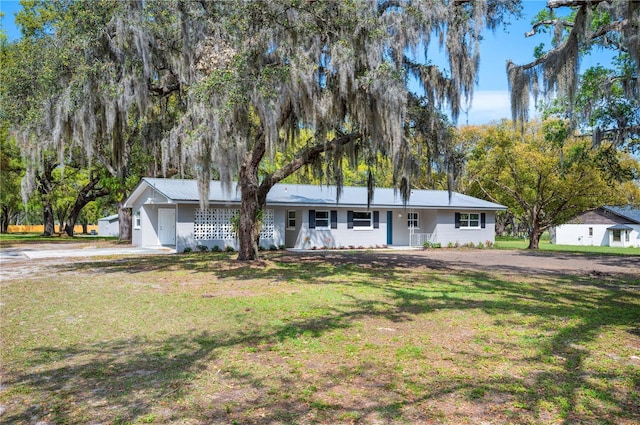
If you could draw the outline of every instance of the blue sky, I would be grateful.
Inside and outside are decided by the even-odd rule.
[[[523,3],[523,18],[518,20],[513,19],[506,29],[499,28],[493,33],[488,31],[482,43],[478,85],[475,90],[473,105],[466,116],[463,112],[459,119],[459,124],[484,124],[494,120],[510,117],[510,110],[506,69],[506,60],[510,59],[517,64],[523,64],[532,61],[534,47],[542,42],[549,46],[550,38],[544,34],[525,39],[524,33],[532,28],[530,23],[534,15],[545,7],[546,1],[526,0]],[[2,27],[6,31],[10,41],[21,36],[14,23],[14,13],[21,8],[18,0],[0,0],[0,11],[6,14],[2,21]],[[607,60],[608,56],[604,54],[596,54],[583,58],[582,67],[584,68]]]

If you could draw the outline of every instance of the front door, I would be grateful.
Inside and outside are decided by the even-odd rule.
[[[176,229],[175,216],[175,209],[161,208],[158,211],[158,237],[160,245],[175,245],[176,237],[175,233]]]
[[[387,245],[392,245],[393,243],[393,228],[392,224],[393,222],[393,211],[387,211]]]

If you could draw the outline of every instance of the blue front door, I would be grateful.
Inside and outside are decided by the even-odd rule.
[[[393,218],[393,211],[387,211],[387,245],[392,245],[393,243],[393,238],[392,236],[393,232],[392,228]]]

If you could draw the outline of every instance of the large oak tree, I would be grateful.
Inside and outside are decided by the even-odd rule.
[[[479,141],[470,156],[468,167],[470,190],[474,194],[508,206],[510,211],[528,228],[530,249],[538,249],[541,235],[550,228],[564,223],[585,211],[605,205],[617,205],[638,198],[639,188],[631,181],[640,175],[640,167],[637,161],[606,146],[593,149],[589,139],[572,137],[569,122],[550,118],[548,121],[528,123],[522,132],[509,122],[484,127],[478,130]]]
[[[341,160],[348,156],[355,165],[359,156],[371,165],[382,155],[392,159],[394,183],[405,197],[410,194],[410,147],[404,131],[408,99],[408,80],[413,77],[424,90],[424,107],[432,116],[445,107],[455,120],[463,102],[471,98],[479,62],[479,40],[485,28],[494,29],[519,8],[518,0],[452,1],[392,0],[388,1],[316,1],[294,0],[205,2],[184,1],[77,2],[69,0],[56,2],[36,1],[30,12],[42,11],[47,25],[24,18],[25,35],[47,39],[64,53],[62,67],[49,67],[57,79],[48,101],[32,124],[54,147],[75,142],[83,147],[88,158],[100,160],[115,176],[126,178],[127,160],[134,145],[152,146],[144,151],[159,159],[163,172],[173,166],[182,174],[192,171],[200,178],[201,200],[205,201],[212,172],[228,183],[237,177],[242,199],[239,228],[240,260],[257,258],[258,220],[271,186],[309,163],[315,166],[327,182],[343,185]],[[275,152],[288,152],[292,160],[270,173],[260,174],[262,162]],[[429,61],[433,49],[444,50],[449,63],[441,68]],[[312,134],[303,145],[291,143],[302,129]],[[373,189],[375,179],[373,165],[368,174],[368,186]]]

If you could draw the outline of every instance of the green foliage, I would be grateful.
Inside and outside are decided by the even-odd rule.
[[[627,183],[637,173],[638,163],[631,158],[606,147],[595,148],[583,139],[570,137],[566,122],[558,120],[548,120],[542,123],[529,123],[523,135],[508,122],[485,127],[483,137],[474,150],[468,165],[471,182],[471,194],[487,198],[504,205],[536,235],[537,239],[549,227],[562,224],[584,211],[603,205],[624,203],[629,194],[638,197]],[[621,178],[611,180],[612,173]]]

